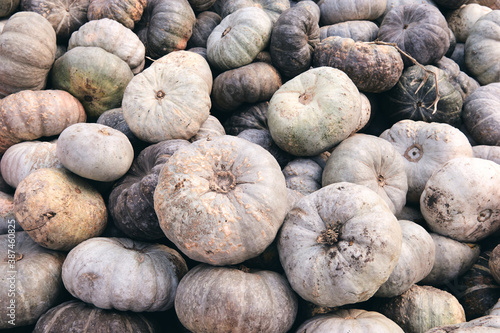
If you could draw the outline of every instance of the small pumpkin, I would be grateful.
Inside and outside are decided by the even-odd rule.
[[[322,176],[324,168],[324,164],[322,165],[317,162],[317,159],[309,158],[297,158],[292,160],[287,164],[284,167],[282,171],[285,177],[287,188],[294,190],[304,195],[310,194],[318,190],[322,187]]]
[[[283,167],[293,158],[291,155],[284,151],[275,144],[270,133],[268,129],[247,129],[238,134],[237,137],[242,138],[249,141],[259,145],[271,153],[275,158],[281,167]]]
[[[321,19],[320,21],[322,26],[329,25],[341,22],[357,20],[366,20],[373,21],[382,15],[386,9],[387,1],[385,0],[372,0],[368,3],[360,0],[324,0],[319,3],[321,14]]]
[[[183,278],[179,284],[175,301],[175,310],[180,321],[189,330],[195,332],[224,332],[235,331],[245,333],[286,333],[291,328],[298,310],[298,302],[296,296],[283,276],[273,271],[263,270],[238,269],[233,267],[215,267],[205,264],[200,264],[191,269]]]
[[[375,41],[378,35],[378,31],[379,27],[375,22],[367,20],[355,20],[353,21],[348,21],[320,27],[320,40],[322,40],[332,36],[339,36],[345,38],[350,38],[357,42],[370,42]]]
[[[207,44],[207,40],[210,34],[216,26],[220,23],[222,19],[216,12],[210,11],[202,11],[196,16],[196,20],[193,29],[192,34],[187,44],[187,48],[201,47],[206,48]]]
[[[40,245],[50,249],[67,251],[86,239],[100,235],[104,231],[107,221],[107,213],[105,204],[101,195],[83,179],[64,169],[44,168],[33,172],[23,179],[19,184],[14,195],[14,211],[16,219],[25,231]]]
[[[267,122],[267,118],[269,102],[267,101],[249,105],[243,105],[235,111],[231,113],[231,116],[224,121],[224,127],[227,134],[232,135],[237,135],[243,131],[247,129],[253,129],[268,130]]]
[[[117,21],[129,29],[133,29],[135,25],[141,18],[148,2],[145,0],[129,0],[125,1],[111,0],[89,0],[87,15],[89,21],[107,18]]]
[[[114,309],[122,311],[146,312],[165,311],[173,306],[178,285],[180,280],[187,273],[187,266],[185,261],[177,251],[161,244],[154,244],[134,241],[127,238],[95,237],[81,243],[71,250],[68,254],[62,268],[62,277],[65,288],[74,296],[85,302],[90,303],[102,309]]]
[[[480,87],[480,84],[473,78],[461,70],[459,66],[455,61],[445,56],[435,63],[436,67],[446,72],[449,82],[458,90],[462,97],[464,101],[470,94]]]

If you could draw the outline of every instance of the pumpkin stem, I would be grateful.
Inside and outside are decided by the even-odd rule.
[[[340,224],[332,225],[334,224],[329,224],[325,230],[321,232],[321,233],[317,238],[317,242],[321,244],[326,244],[331,246],[335,245],[338,241],[340,236]]]
[[[234,175],[229,171],[221,170],[223,171],[217,171],[214,175],[210,180],[209,188],[213,191],[221,193],[227,193],[234,189],[236,185],[236,179]]]
[[[379,174],[377,178],[377,181],[380,187],[381,185],[381,187],[385,186],[386,182],[385,184],[385,177],[381,174]]]
[[[227,27],[223,32],[221,36],[221,38],[224,37],[230,32],[231,28],[232,27]]]
[[[308,92],[303,92],[299,97],[299,102],[304,105],[305,105],[309,104],[312,100],[313,96],[314,95]]]
[[[158,91],[156,91],[156,99],[160,100],[164,98],[166,95],[164,91],[160,90]]]
[[[407,149],[404,154],[404,156],[408,161],[413,162],[417,162],[422,158],[423,154],[423,150],[420,144],[414,144],[407,148]]]

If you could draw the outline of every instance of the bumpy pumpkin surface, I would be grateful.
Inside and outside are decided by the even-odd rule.
[[[120,23],[129,29],[133,29],[136,23],[140,20],[148,2],[145,0],[128,0],[124,1],[112,0],[89,0],[88,10],[87,14],[89,21],[102,19],[103,18],[107,18],[112,19]]]
[[[211,140],[200,140],[176,152],[162,168],[154,195],[154,207],[165,235],[185,254],[192,259],[215,265],[235,264],[259,255],[274,239],[286,213],[287,201],[285,180],[280,167],[273,156],[263,148],[246,140],[230,136],[221,136]]]
[[[297,298],[284,277],[276,272],[264,270],[252,270],[238,269],[231,267],[215,267],[204,264],[200,264],[189,271],[179,284],[175,301],[175,309],[181,323],[192,332],[229,332],[234,331],[244,333],[283,333],[288,332],[294,321],[298,308]]]
[[[299,200],[288,213],[280,232],[278,240],[278,248],[280,259],[287,277],[293,289],[304,299],[320,306],[333,307],[360,302],[369,299],[389,277],[399,259],[402,243],[402,232],[398,221],[381,197],[365,186],[352,183],[342,182],[326,186]]]
[[[352,134],[357,128],[360,121],[361,111],[361,100],[359,91],[349,77],[340,70],[329,67],[317,67],[309,70],[288,81],[277,90],[269,102],[268,117],[268,125],[272,136],[277,145],[284,150],[296,156],[311,156],[319,154],[331,148]]]
[[[187,266],[185,261],[177,251],[161,244],[154,244],[135,241],[125,238],[103,237],[95,237],[80,244],[71,250],[68,254],[62,268],[62,277],[64,285],[71,294],[85,302],[90,303],[102,309],[114,309],[122,311],[146,312],[165,311],[173,306],[178,283],[187,271]]]

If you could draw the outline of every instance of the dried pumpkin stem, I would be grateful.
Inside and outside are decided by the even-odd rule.
[[[316,239],[318,243],[322,244],[326,244],[331,246],[335,245],[338,241],[340,236],[340,226],[339,224],[333,225],[334,224],[329,224],[325,230],[321,232],[317,239]]]

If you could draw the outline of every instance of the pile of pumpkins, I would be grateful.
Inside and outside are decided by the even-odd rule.
[[[0,0],[0,328],[12,332],[195,332],[302,333],[327,332],[499,332],[500,324],[500,1],[496,0],[75,0]]]

